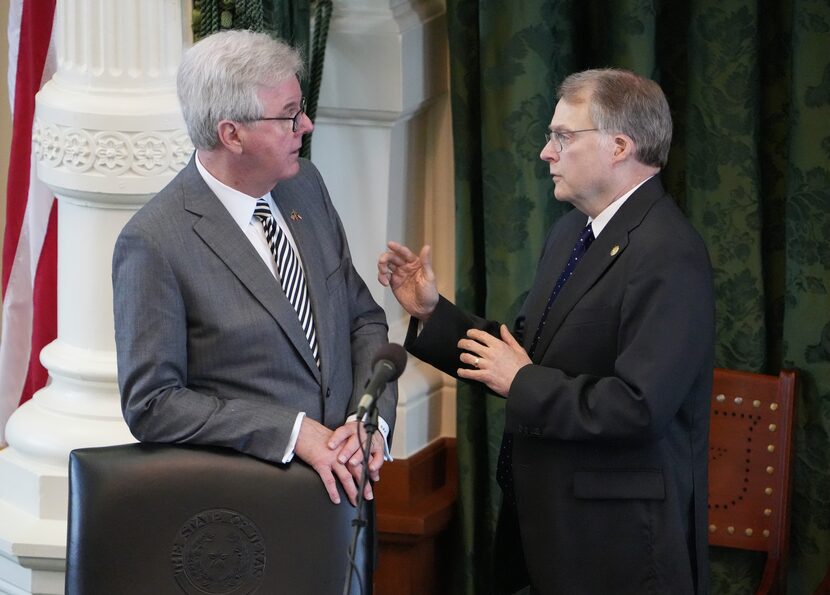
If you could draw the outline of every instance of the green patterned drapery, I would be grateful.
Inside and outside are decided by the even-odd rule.
[[[219,30],[234,29],[247,29],[266,32],[285,41],[300,51],[305,60],[306,74],[302,83],[303,94],[307,97],[307,114],[311,120],[315,120],[324,60],[327,37],[332,10],[332,0],[193,0],[193,15],[192,28],[195,41]],[[310,158],[312,134],[304,136],[301,153],[303,157]],[[312,12],[314,23],[313,36],[311,30]]]
[[[811,595],[827,570],[830,552],[830,4],[825,0],[691,0],[682,3],[665,0],[523,0],[516,2],[447,0],[456,174],[457,242],[457,302],[466,308],[495,319],[510,320],[529,287],[548,226],[567,209],[554,200],[547,166],[537,158],[555,105],[555,86],[569,73],[587,68],[610,66],[631,69],[661,82],[676,120],[674,141],[664,181],[705,239],[713,262],[717,294],[717,366],[776,374],[783,367],[798,369],[801,380],[797,411],[789,594]],[[460,383],[458,402],[459,503],[462,550],[458,592],[476,595],[491,593],[491,542],[500,496],[493,476],[503,423],[503,402]],[[759,559],[713,550],[713,594],[754,593]]]

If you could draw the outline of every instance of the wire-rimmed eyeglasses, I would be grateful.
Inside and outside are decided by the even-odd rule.
[[[257,118],[253,121],[269,121],[292,120],[292,132],[295,134],[298,128],[301,115],[305,113],[306,105],[306,97],[301,98],[298,112],[292,116],[276,117],[267,117]]]
[[[546,144],[550,143],[554,141],[552,146],[554,151],[558,153],[564,150],[565,145],[569,140],[570,135],[582,132],[593,131],[599,131],[598,127],[597,128],[583,129],[570,131],[566,130],[562,131],[550,131],[545,132],[545,136]]]

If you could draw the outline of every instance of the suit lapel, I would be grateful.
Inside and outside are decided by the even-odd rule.
[[[528,297],[524,310],[526,314],[524,338],[524,349],[529,349],[531,345],[545,308],[549,297],[560,274],[569,259],[572,248],[582,230],[587,223],[587,216],[575,210],[566,215],[566,220],[562,222],[562,227],[548,239],[544,253],[537,268],[536,278]],[[535,353],[540,353],[539,345]]]
[[[195,166],[195,162],[192,158],[183,173],[182,190],[185,209],[199,217],[193,225],[194,231],[262,305],[281,327],[306,364],[319,380],[319,369],[315,362],[296,313],[279,284],[241,230],[222,204],[205,183]]]
[[[580,300],[622,255],[629,244],[630,232],[638,226],[655,202],[665,195],[659,176],[655,176],[642,185],[626,202],[612,218],[599,236],[592,244],[573,275],[563,287],[554,302],[546,322],[545,328],[535,352],[536,360],[545,352],[553,337],[572,310]],[[564,246],[567,258],[579,234],[579,230],[567,234],[572,244]],[[555,274],[554,282],[565,265],[564,260]],[[541,315],[540,311],[536,317],[536,326],[531,327],[535,332]],[[552,289],[553,284],[546,279],[545,285]],[[563,249],[559,241],[559,250]]]

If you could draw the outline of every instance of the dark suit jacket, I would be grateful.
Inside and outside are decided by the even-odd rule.
[[[355,405],[370,374],[373,355],[387,340],[386,317],[353,267],[345,233],[318,171],[305,159],[297,176],[279,183],[271,193],[293,235],[303,262],[316,324],[321,368],[317,367],[295,312],[274,276],[216,196],[209,189],[192,161],[126,224],[116,243],[113,261],[114,308],[119,382],[125,419],[134,435],[141,441],[203,444],[226,446],[268,461],[279,462],[286,447],[299,410],[332,429],[342,424]],[[379,413],[393,428],[397,393],[392,386],[380,398]],[[303,218],[290,217],[293,210]]]
[[[538,593],[575,595],[626,594],[704,594],[708,592],[707,524],[707,442],[714,339],[712,272],[703,242],[655,177],[645,183],[630,197],[596,239],[554,303],[531,364],[519,370],[507,396],[505,430],[514,434],[513,464],[518,520],[531,584]],[[412,353],[453,375],[459,366],[457,340],[471,327],[482,328],[498,336],[497,324],[465,314],[443,299],[417,338],[411,325],[406,345]],[[588,218],[575,210],[559,220],[549,234],[532,287],[519,317],[525,321],[524,348],[528,349],[554,284]]]

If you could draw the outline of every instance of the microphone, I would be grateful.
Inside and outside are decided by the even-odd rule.
[[[397,379],[402,373],[406,367],[407,355],[405,350],[401,345],[394,343],[387,343],[378,350],[373,361],[373,371],[372,376],[366,387],[360,400],[357,412],[357,419],[362,420],[366,412],[371,410],[376,406],[376,402],[380,392],[386,384]]]

